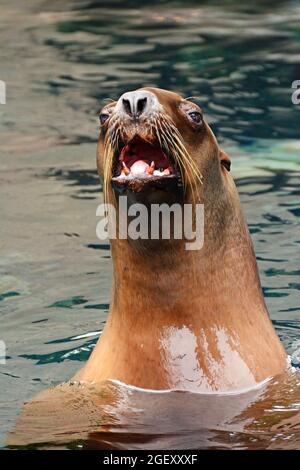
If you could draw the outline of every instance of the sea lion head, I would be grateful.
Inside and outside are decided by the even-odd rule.
[[[170,202],[170,196],[177,195],[177,200],[182,194],[185,201],[199,199],[203,190],[202,186],[218,186],[230,168],[230,161],[227,155],[220,149],[214,134],[205,120],[202,109],[192,101],[172,92],[156,88],[143,88],[125,93],[118,99],[104,106],[100,113],[100,132],[97,155],[98,171],[104,183],[104,195],[109,201],[113,192],[118,193],[146,198],[155,194],[158,202]]]

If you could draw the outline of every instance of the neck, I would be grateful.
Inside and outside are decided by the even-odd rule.
[[[180,241],[165,243],[165,247],[156,249],[155,245],[142,247],[126,240],[113,240],[112,251],[114,269],[114,287],[109,318],[104,331],[88,363],[79,378],[89,380],[117,379],[130,384],[152,389],[179,388],[206,391],[239,389],[251,386],[269,376],[280,372],[284,366],[284,353],[271,324],[262,295],[256,262],[249,234],[238,204],[236,209],[214,219],[213,209],[208,206],[205,220],[214,220],[213,228],[206,224],[206,235],[203,249],[196,251],[186,251],[184,242]]]

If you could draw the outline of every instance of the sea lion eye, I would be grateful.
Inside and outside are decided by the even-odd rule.
[[[191,111],[193,112],[188,113],[188,115],[193,122],[199,124],[202,122],[202,115],[201,113],[196,111]]]
[[[108,119],[110,117],[109,114],[105,113],[100,113],[99,118],[100,124],[103,125]]]

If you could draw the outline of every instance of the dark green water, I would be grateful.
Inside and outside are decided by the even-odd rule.
[[[234,1],[214,2],[172,1],[162,2],[114,1],[42,1],[0,0],[0,78],[7,84],[7,105],[0,105],[0,201],[1,231],[0,286],[0,339],[6,342],[7,362],[0,367],[0,446],[24,402],[40,390],[70,378],[88,357],[104,324],[108,308],[111,272],[109,247],[96,239],[96,208],[101,199],[100,188],[95,169],[95,149],[98,131],[97,112],[107,98],[116,98],[125,91],[145,85],[153,85],[177,91],[186,96],[195,96],[223,147],[231,156],[233,171],[253,238],[266,299],[273,322],[295,366],[300,365],[300,197],[300,107],[291,103],[291,83],[300,77],[300,2],[266,1],[245,3]]]

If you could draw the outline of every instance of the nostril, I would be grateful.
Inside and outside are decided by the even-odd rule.
[[[127,114],[131,116],[132,114],[132,112],[130,102],[128,99],[124,99],[124,97],[122,101],[124,109]]]
[[[143,98],[142,98],[137,101],[137,114],[138,116],[142,114],[146,106],[147,102],[147,97]]]
[[[137,92],[128,92],[121,98],[120,102],[122,107],[123,113],[126,113],[131,118],[135,120],[144,113],[147,106],[148,101],[148,97],[145,93]]]

